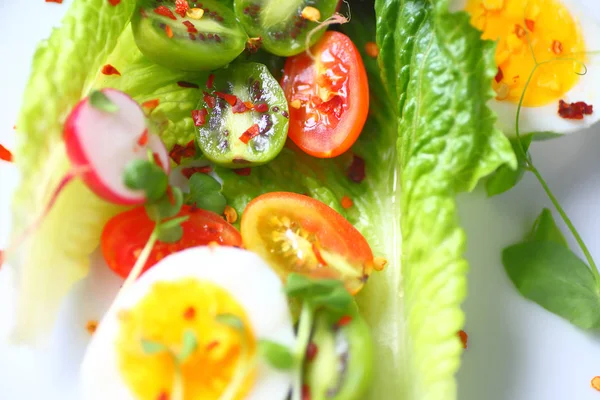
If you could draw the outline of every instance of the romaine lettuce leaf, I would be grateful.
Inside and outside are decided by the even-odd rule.
[[[13,240],[20,237],[43,212],[52,193],[69,169],[62,137],[63,122],[73,107],[85,94],[93,78],[115,46],[118,38],[128,23],[136,0],[123,0],[115,7],[105,0],[77,0],[69,9],[59,29],[55,29],[49,39],[40,45],[34,56],[31,77],[24,93],[23,104],[17,123],[18,133],[15,160],[23,178],[15,194],[13,206]],[[115,207],[98,199],[80,182],[73,182],[65,189],[39,227],[32,232],[10,257],[9,263],[17,269],[19,280],[17,320],[15,340],[31,341],[43,330],[52,324],[62,298],[74,282],[86,275],[89,267],[88,256],[97,246],[102,227],[107,219],[115,212]]]
[[[202,90],[178,86],[177,82],[182,81],[196,83],[201,87],[205,85],[208,73],[194,73],[172,70],[150,62],[139,50],[134,40],[132,30],[128,25],[119,39],[116,47],[106,61],[120,72],[121,76],[115,75],[106,76],[99,73],[94,82],[94,87],[112,87],[123,91],[131,96],[140,104],[150,100],[159,99],[159,105],[149,113],[149,118],[155,125],[156,131],[161,137],[167,148],[171,148],[177,143],[184,145],[193,139],[196,131],[191,116],[191,110],[196,108],[202,95]]]
[[[357,298],[361,311],[370,324],[375,341],[375,369],[374,380],[368,399],[449,400],[456,398],[454,374],[458,368],[461,349],[457,334],[465,320],[459,306],[466,293],[465,235],[459,225],[455,197],[460,191],[471,190],[481,178],[505,163],[514,169],[515,161],[509,142],[494,126],[494,117],[485,104],[492,96],[490,82],[494,74],[493,61],[494,45],[479,40],[479,33],[470,26],[467,14],[449,14],[447,1],[388,1],[376,1],[380,66],[363,52],[371,90],[371,107],[369,120],[352,152],[366,160],[367,178],[358,185],[347,178],[346,171],[351,156],[347,154],[332,160],[317,160],[288,148],[270,165],[252,169],[251,176],[239,176],[229,171],[222,171],[224,194],[239,212],[258,194],[278,189],[308,194],[328,204],[346,216],[367,238],[377,254],[385,256],[390,262],[385,271],[373,275]],[[375,40],[372,11],[354,2],[352,22],[342,27],[362,52],[365,42]],[[342,210],[338,201],[345,194],[353,198],[354,208]]]
[[[462,255],[465,249],[465,235],[459,224],[455,199],[458,192],[472,189],[480,179],[505,163],[515,168],[516,162],[508,140],[494,126],[495,117],[485,104],[493,96],[490,83],[495,73],[493,43],[480,41],[480,33],[469,25],[469,17],[464,13],[450,14],[447,0],[376,0],[378,42],[381,48],[379,60],[386,80],[398,103],[398,161],[400,166],[402,265],[392,265],[368,287],[360,302],[377,339],[376,358],[379,362],[369,399],[399,398],[407,400],[451,400],[456,398],[456,384],[453,377],[459,366],[461,349],[457,334],[465,319],[459,307],[466,293],[466,276],[467,264]]]

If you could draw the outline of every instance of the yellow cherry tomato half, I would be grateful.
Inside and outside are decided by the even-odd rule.
[[[289,273],[299,273],[313,278],[336,279],[342,280],[349,291],[354,294],[360,290],[372,269],[373,255],[371,248],[360,232],[341,215],[325,204],[308,196],[286,192],[272,192],[258,197],[249,203],[242,216],[241,225],[242,240],[247,249],[256,253],[266,260],[284,281]]]

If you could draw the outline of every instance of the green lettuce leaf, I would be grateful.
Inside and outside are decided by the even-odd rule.
[[[459,225],[454,197],[461,191],[471,190],[480,179],[502,165],[515,166],[515,159],[508,140],[494,128],[494,116],[484,104],[492,97],[490,82],[494,74],[493,61],[494,45],[480,41],[478,32],[471,28],[466,14],[449,14],[446,2],[388,0],[376,2],[380,69],[374,60],[362,53],[369,75],[371,103],[369,120],[352,152],[365,160],[367,177],[360,185],[348,179],[346,171],[352,156],[348,154],[332,160],[314,159],[290,148],[284,150],[275,161],[266,166],[253,168],[250,176],[239,176],[228,170],[217,171],[223,179],[223,192],[239,213],[251,199],[264,192],[283,190],[305,193],[326,203],[341,213],[365,235],[377,254],[385,256],[390,262],[383,272],[373,275],[357,299],[362,312],[371,326],[375,342],[376,372],[368,399],[449,400],[456,398],[454,374],[458,368],[461,349],[457,334],[465,320],[459,306],[466,293],[465,235]],[[375,40],[372,11],[353,4],[353,21],[342,28],[362,51],[366,42]],[[344,194],[352,198],[354,206],[347,210],[341,209],[339,201]]]
[[[457,334],[465,320],[460,305],[466,294],[465,234],[459,225],[455,197],[459,192],[472,189],[480,179],[505,163],[515,168],[516,162],[508,140],[494,127],[495,117],[485,104],[493,96],[490,83],[494,75],[494,43],[480,41],[480,34],[469,25],[469,17],[464,13],[449,14],[447,1],[405,0],[376,0],[377,38],[381,49],[379,59],[384,78],[398,102],[399,156],[401,193],[400,197],[402,249],[402,265],[392,265],[372,283],[360,301],[376,338],[376,357],[380,370],[376,372],[370,399],[398,398],[420,400],[451,400],[456,398],[456,384],[453,377],[459,366],[461,349]]]
[[[69,169],[62,137],[62,128],[65,119],[73,107],[88,91],[94,77],[116,45],[118,38],[126,27],[135,6],[135,0],[123,0],[117,7],[104,0],[78,0],[68,11],[60,28],[54,30],[48,40],[41,43],[34,56],[31,76],[25,91],[22,109],[17,122],[18,132],[15,160],[21,172],[22,181],[15,194],[13,206],[13,240],[17,240],[42,214],[52,194]],[[33,230],[10,257],[9,262],[18,272],[17,319],[15,333],[15,340],[31,341],[52,324],[62,299],[72,284],[86,275],[89,268],[89,255],[97,246],[102,227],[108,218],[116,211],[116,207],[98,199],[78,180],[67,186],[39,227]]]
[[[197,84],[201,87],[205,85],[208,74],[204,73],[194,73],[172,70],[153,63],[144,57],[137,47],[130,27],[128,26],[121,35],[115,48],[106,61],[120,72],[121,76],[115,75],[106,76],[100,73],[96,77],[94,84],[96,88],[111,87],[121,90],[133,97],[138,103],[142,104],[147,101],[158,99],[160,104],[149,113],[149,118],[155,125],[155,132],[159,134],[169,150],[176,144],[184,145],[193,140],[196,131],[191,115],[191,110],[196,108],[203,92],[198,89],[182,87],[176,83],[182,81]]]

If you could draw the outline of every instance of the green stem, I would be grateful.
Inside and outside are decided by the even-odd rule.
[[[184,388],[182,372],[180,366],[176,365],[175,375],[174,378],[173,385],[170,398],[172,400],[184,400]]]
[[[239,363],[229,384],[218,400],[234,400],[243,386],[247,376],[255,365],[255,359],[249,360],[249,351],[247,342],[244,339],[239,358]]]
[[[578,244],[590,266],[596,281],[600,286],[600,273],[585,243],[579,234],[577,230],[564,210],[537,169],[531,164],[528,169],[534,174],[563,220],[572,234]]]
[[[137,280],[141,273],[158,238],[159,224],[156,225],[149,238],[145,246],[136,261],[132,269],[124,283],[121,288],[120,294],[122,293]]]
[[[517,139],[517,147],[526,163],[526,169],[532,172],[542,187],[578,244],[578,245],[585,256],[596,282],[600,287],[600,273],[585,243],[579,234],[577,230],[542,176],[534,165],[530,155],[529,157],[522,144],[519,127],[520,115],[526,92],[537,69],[542,65],[558,61],[573,61],[578,62],[580,61],[568,58],[560,59],[554,59],[542,62],[537,62],[534,55],[535,66],[531,72],[526,82],[524,90],[521,94],[517,109],[515,125],[515,132]]]
[[[312,307],[306,302],[304,302],[300,316],[295,353],[296,362],[297,364],[295,374],[295,380],[293,388],[292,400],[302,400],[303,373],[303,367],[306,351],[310,338],[312,329],[314,314]]]

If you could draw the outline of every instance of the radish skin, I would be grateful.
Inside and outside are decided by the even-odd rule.
[[[148,149],[160,160],[160,166],[169,175],[170,163],[168,151],[158,136],[147,132],[146,119],[141,107],[130,97],[124,93],[114,89],[105,89],[101,91],[119,108],[117,112],[105,112],[94,107],[87,96],[72,111],[65,122],[64,137],[67,154],[72,166],[53,191],[51,197],[42,211],[33,221],[9,246],[4,252],[4,257],[0,257],[0,268],[7,255],[20,246],[24,241],[41,223],[49,212],[64,188],[75,178],[81,178],[94,193],[103,199],[116,204],[127,205],[143,204],[146,200],[144,191],[130,189],[125,186],[123,177],[125,169],[130,162],[137,159],[148,159]]]
[[[132,161],[138,159],[147,159],[149,150],[157,155],[168,175],[170,165],[168,152],[159,137],[149,133],[146,144],[140,144],[140,139],[147,130],[145,115],[139,105],[126,94],[114,89],[105,89],[101,91],[120,109],[112,114],[95,108],[87,98],[81,101],[70,114],[65,124],[64,137],[67,153],[74,168],[83,167],[89,168],[80,175],[88,187],[100,197],[115,204],[132,205],[143,204],[146,199],[143,191],[130,189],[125,186],[123,179],[125,168]]]

